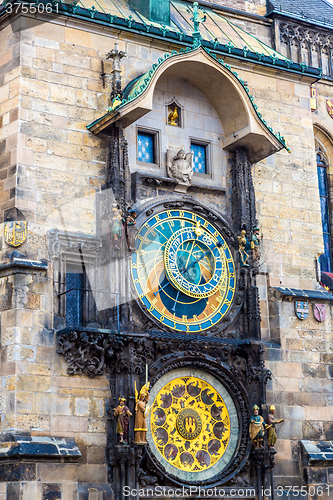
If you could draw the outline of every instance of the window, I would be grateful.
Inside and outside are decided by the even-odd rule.
[[[83,314],[84,292],[84,273],[79,268],[79,266],[71,265],[67,266],[66,273],[66,307],[65,311],[66,317],[66,326],[83,326]]]
[[[193,154],[193,170],[195,173],[202,174],[206,174],[208,173],[207,162],[207,149],[208,149],[207,145],[191,142],[191,150]]]
[[[156,164],[158,163],[157,156],[157,133],[139,130],[138,132],[137,145],[137,153],[138,161],[147,163]]]
[[[321,214],[323,235],[324,245],[324,254],[319,257],[320,268],[322,272],[331,272],[332,267],[331,262],[331,232],[330,227],[329,208],[328,189],[327,168],[327,164],[323,155],[318,151],[317,158],[317,168],[318,178],[319,192],[321,208]]]

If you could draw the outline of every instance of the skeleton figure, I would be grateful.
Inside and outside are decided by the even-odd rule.
[[[183,150],[179,150],[175,157],[169,149],[167,152],[167,172],[169,176],[179,182],[189,184],[191,183],[191,179],[193,175],[192,159],[193,153],[187,153]]]

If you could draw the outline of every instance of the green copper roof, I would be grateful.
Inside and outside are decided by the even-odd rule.
[[[52,4],[54,12],[58,14],[90,21],[96,24],[112,26],[123,31],[128,31],[152,38],[163,40],[183,46],[193,46],[194,39],[193,12],[193,4],[179,0],[170,0],[170,25],[160,24],[149,20],[132,8],[127,0],[73,0],[38,0],[39,3]],[[199,24],[199,30],[203,46],[213,50],[218,54],[227,54],[231,57],[247,60],[256,64],[274,67],[291,72],[298,73],[317,78],[321,78],[321,69],[311,68],[304,64],[299,64],[291,61],[287,58],[228,20],[222,17],[220,13],[206,6],[204,10],[206,21]],[[16,3],[35,4],[37,0],[6,0],[6,3]],[[5,2],[0,5],[0,18],[9,15],[6,11]]]

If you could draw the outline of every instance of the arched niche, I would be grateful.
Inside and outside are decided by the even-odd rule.
[[[249,160],[254,163],[282,149],[283,145],[265,125],[256,112],[249,96],[242,84],[234,73],[211,56],[200,47],[193,51],[175,55],[167,58],[159,65],[150,77],[147,73],[126,87],[125,97],[131,97],[144,81],[149,77],[149,83],[137,97],[131,99],[120,106],[112,113],[104,117],[95,125],[90,128],[93,133],[97,133],[108,128],[114,122],[120,120],[123,127],[127,127],[149,112],[153,109],[153,99],[155,87],[159,79],[163,75],[185,79],[205,95],[218,114],[223,129],[222,148],[232,151],[239,147],[245,147],[248,152]]]

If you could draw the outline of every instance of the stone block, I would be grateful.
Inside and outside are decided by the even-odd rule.
[[[107,466],[100,464],[96,465],[88,464],[80,464],[78,467],[78,481],[93,482],[97,483],[100,482],[107,482]]]
[[[35,394],[30,392],[16,392],[16,408],[18,412],[23,413],[30,413],[34,412],[35,404]]]
[[[327,484],[327,469],[323,467],[306,467],[304,471],[305,473],[306,481],[307,483],[316,484]]]
[[[332,441],[333,439],[333,422],[329,421],[327,422],[323,422],[323,430],[325,437],[326,440],[328,440]]]
[[[322,365],[314,365],[306,363],[302,365],[302,372],[304,377],[309,378],[314,378],[318,379],[327,377],[326,367]]]
[[[16,386],[17,390],[28,391],[45,392],[51,389],[51,377],[26,375],[21,375],[17,377],[17,382]]]
[[[282,426],[280,426],[279,433],[279,439],[302,439],[302,421],[299,420],[297,421],[286,420]]]
[[[293,363],[281,362],[276,364],[276,376],[279,377],[301,378],[302,376],[301,366],[300,363]]]
[[[2,482],[35,481],[36,479],[36,464],[22,463],[23,464],[15,463],[6,463],[4,464],[0,464],[0,481]]]
[[[323,433],[323,423],[314,421],[310,422],[311,421],[304,421],[302,425],[303,439],[314,440],[320,440],[324,438]]]
[[[104,398],[98,398],[94,397],[92,401],[92,416],[96,418],[101,417],[103,417],[105,413],[105,402]]]
[[[51,416],[51,429],[52,433],[57,433],[57,435],[65,430],[68,432],[78,432],[82,433],[87,432],[88,428],[88,422],[87,418],[80,417],[76,416]]]
[[[74,407],[74,411],[75,415],[82,416],[89,416],[91,413],[91,402],[90,398],[75,398]]]
[[[104,464],[106,461],[106,451],[104,447],[98,446],[88,446],[87,449],[87,463],[92,464]]]
[[[71,483],[65,484],[67,483],[63,483],[61,484],[62,500],[77,500],[77,487],[75,483]]]
[[[37,465],[37,473],[38,481],[41,481],[42,483],[47,482],[53,483],[58,482],[72,481],[77,481],[78,465],[74,464],[65,463],[61,464],[41,463]]]
[[[299,395],[299,404],[303,406],[315,406],[313,405],[321,406],[325,406],[325,395],[320,393],[305,393],[301,392]]]
[[[304,408],[305,412],[305,419],[314,421],[315,420],[320,420],[329,421],[331,418],[331,407],[324,407],[308,406]]]
[[[25,482],[21,484],[21,499],[24,500],[41,500],[42,491],[42,487],[41,483],[34,481],[30,481],[32,482]]]
[[[50,483],[43,483],[42,488],[42,500],[61,500],[61,486],[60,484]]]
[[[291,407],[285,406],[282,409],[282,414],[283,418],[296,421],[301,420],[303,421],[305,415],[304,410],[305,409],[300,406]]]
[[[76,101],[76,99],[75,90],[67,87],[65,92],[63,86],[54,84],[50,84],[50,100],[56,102],[62,103],[68,105],[74,105]]]

